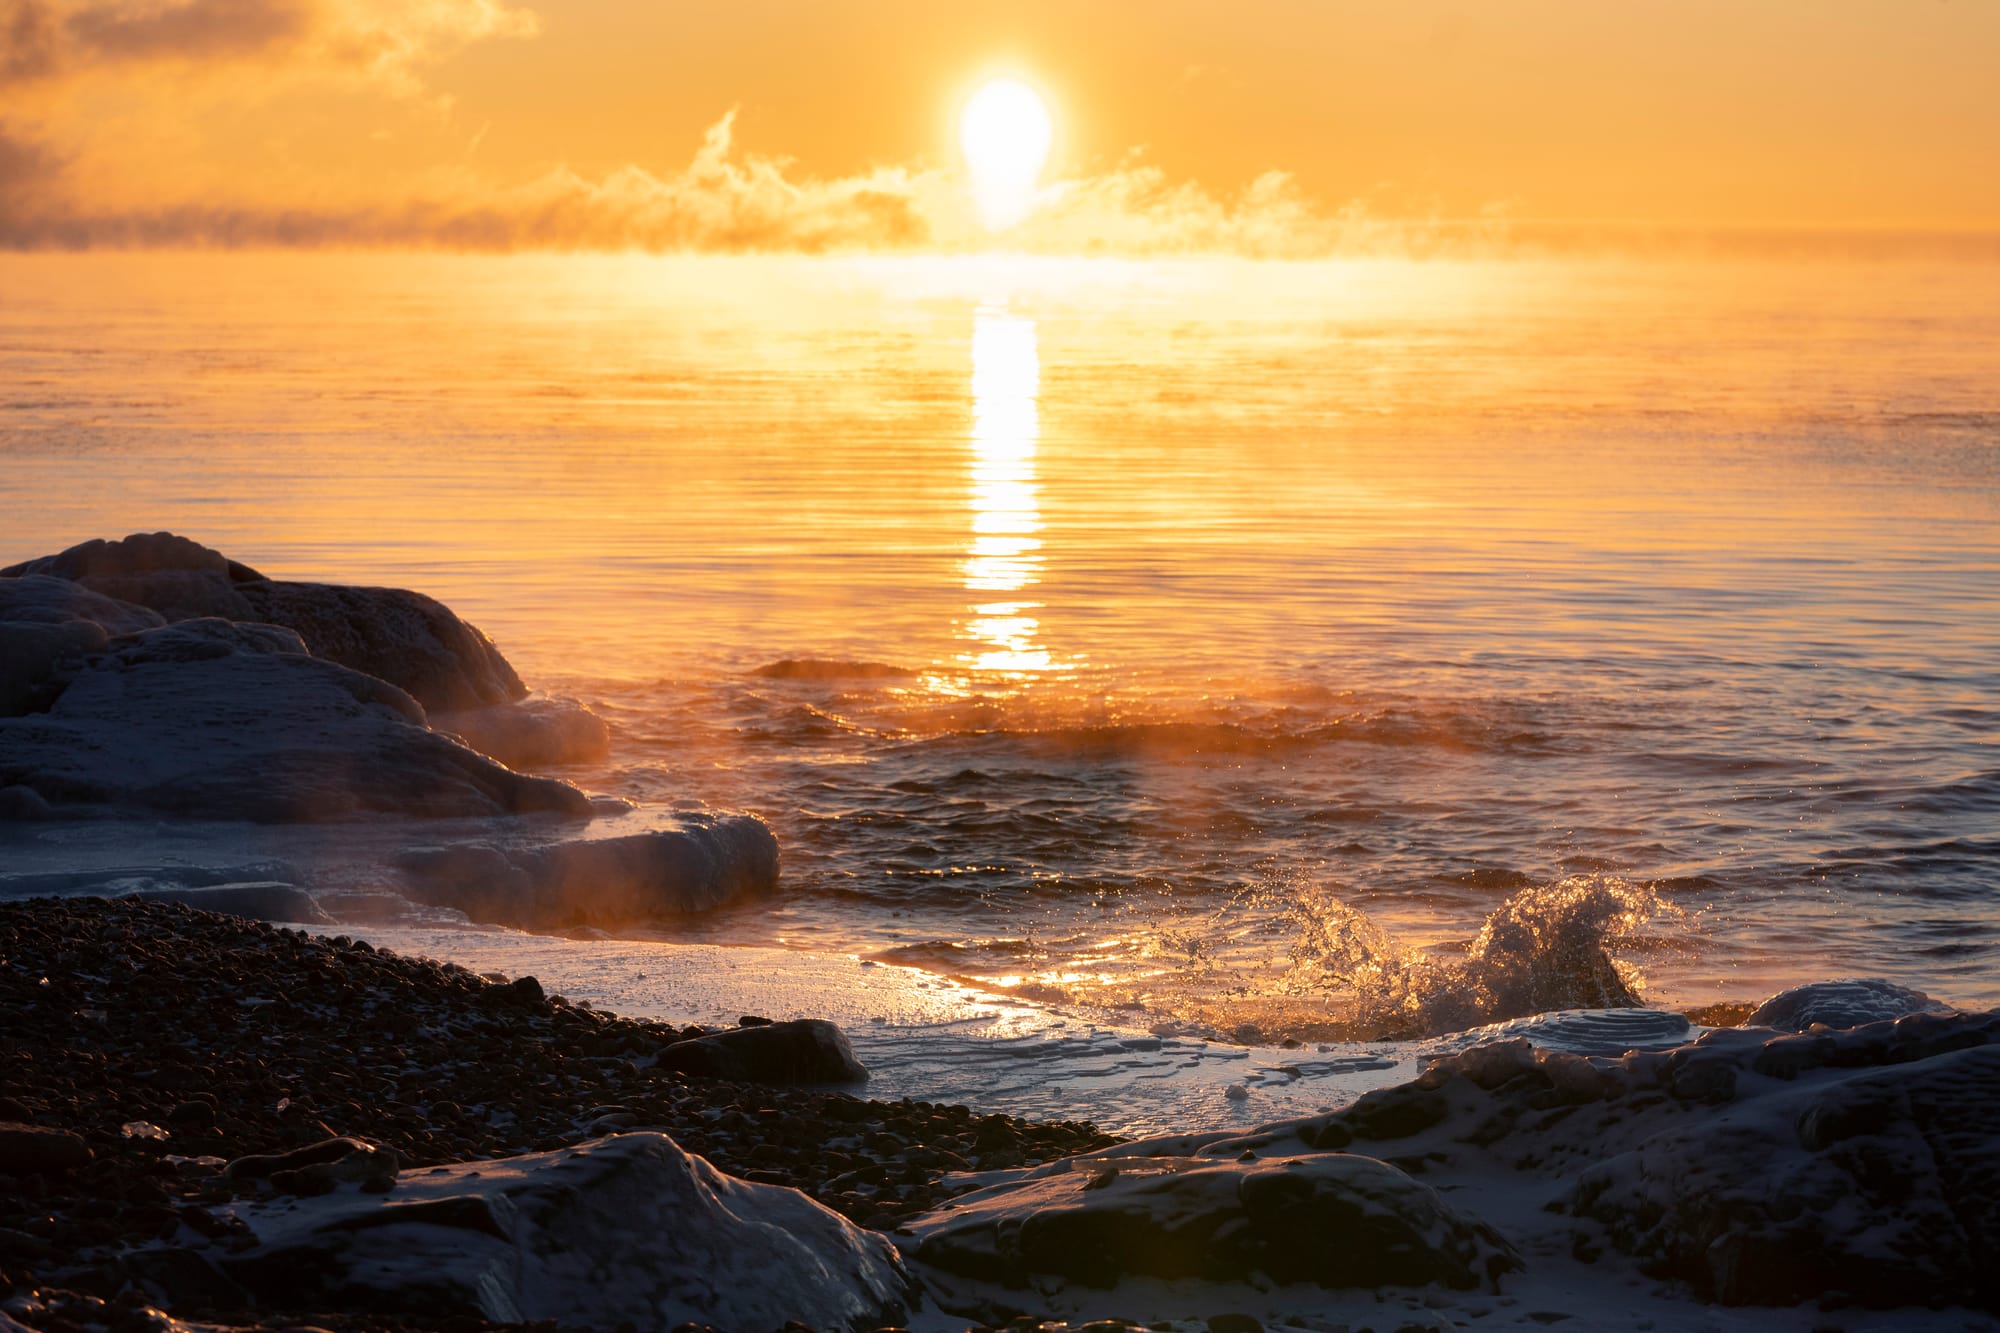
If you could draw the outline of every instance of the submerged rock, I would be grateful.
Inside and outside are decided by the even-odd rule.
[[[728,1177],[663,1134],[640,1131],[537,1155],[402,1172],[386,1195],[340,1190],[309,1201],[243,1205],[236,1211],[256,1238],[255,1247],[221,1260],[227,1275],[260,1297],[292,1308],[516,1321],[553,1320],[567,1327],[664,1329],[690,1321],[731,1329],[776,1329],[795,1319],[823,1329],[899,1325],[912,1288],[896,1252],[885,1237],[862,1230],[795,1190]]]
[[[739,1027],[672,1044],[658,1054],[658,1066],[697,1076],[774,1084],[853,1083],[868,1079],[868,1073],[837,1026],[824,1020],[800,1020],[776,1023],[760,1020]]]
[[[1519,1263],[1497,1231],[1459,1214],[1434,1191],[1392,1165],[1366,1157],[1326,1152],[1270,1164],[1187,1157],[1098,1156],[1069,1159],[1010,1183],[968,1194],[913,1224],[918,1260],[962,1277],[1019,1287],[1049,1276],[1105,1288],[1131,1277],[1246,1282],[1254,1276],[1333,1287],[1443,1284],[1463,1290],[1489,1284]]]
[[[542,847],[504,849],[486,844],[409,848],[397,857],[411,899],[456,910],[477,921],[541,930],[627,927],[712,908],[736,899],[771,892],[779,881],[779,855],[775,837],[762,821],[751,816],[690,814],[677,817],[679,826],[630,835],[564,842]]]

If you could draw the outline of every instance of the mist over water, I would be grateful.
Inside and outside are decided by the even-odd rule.
[[[275,576],[393,584],[431,592],[487,631],[533,685],[589,699],[614,726],[611,760],[563,776],[637,800],[753,809],[777,829],[788,883],[782,899],[688,923],[680,934],[844,949],[1167,1019],[1279,1031],[1413,1035],[1551,1007],[1751,1000],[1798,980],[1880,974],[1962,1003],[2000,1003],[2000,379],[2000,264],[1802,260],[1233,262],[51,257],[0,258],[0,563],[134,530],[179,530]]]

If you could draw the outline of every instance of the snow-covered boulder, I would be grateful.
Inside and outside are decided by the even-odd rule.
[[[473,844],[406,848],[396,859],[411,899],[460,911],[473,920],[540,930],[587,928],[618,929],[710,909],[736,899],[771,892],[779,881],[779,855],[776,839],[767,825],[752,816],[691,813],[675,816],[675,826],[640,833],[525,847]]]
[[[1460,1215],[1431,1188],[1388,1163],[1361,1156],[1325,1152],[1272,1163],[1205,1158],[1093,1155],[1060,1161],[1013,1181],[962,1196],[912,1223],[917,1260],[960,1277],[1018,1288],[1048,1277],[1104,1288],[1134,1277],[1242,1282],[1256,1275],[1281,1283],[1312,1283],[1327,1287],[1443,1284],[1460,1290],[1491,1285],[1517,1262],[1507,1242],[1488,1226]]]
[[[148,609],[107,597],[64,579],[40,575],[11,576],[0,573],[0,622],[20,622],[52,625],[83,623],[97,626],[106,637],[134,633],[166,624],[164,617]]]
[[[238,590],[250,608],[248,618],[296,630],[315,655],[386,680],[408,692],[428,709],[443,710],[480,708],[519,700],[529,693],[512,667],[484,635],[433,598],[407,590],[325,584],[260,581],[241,585]]]
[[[431,710],[476,709],[522,699],[528,692],[512,667],[484,635],[432,598],[407,590],[275,581],[192,540],[169,533],[136,534],[117,541],[95,540],[0,571],[0,577],[55,579],[173,621],[206,618],[277,625],[296,631],[313,655],[395,684]]]
[[[149,630],[117,640],[70,676],[45,711],[0,719],[0,788],[22,786],[57,808],[84,806],[266,822],[315,822],[380,812],[426,817],[475,816],[541,810],[587,815],[591,808],[585,795],[564,783],[518,774],[427,728],[423,710],[407,693],[379,679],[299,652],[298,636],[282,630],[206,619]]]
[[[368,1193],[351,1184],[316,1197],[237,1205],[234,1210],[257,1240],[254,1248],[218,1259],[231,1278],[258,1295],[283,1299],[289,1308],[391,1312],[403,1317],[473,1317],[505,1322],[551,1320],[568,1327],[664,1330],[689,1321],[731,1330],[772,1330],[798,1319],[820,1329],[871,1329],[900,1322],[912,1290],[899,1256],[885,1237],[858,1228],[796,1190],[733,1179],[657,1132],[638,1132],[524,1157],[403,1171],[387,1193]]]
[[[164,623],[159,616],[143,608],[121,604],[59,579],[39,577],[0,578],[0,717],[17,716],[45,710],[82,667],[90,654],[103,651],[111,637],[155,628]]]

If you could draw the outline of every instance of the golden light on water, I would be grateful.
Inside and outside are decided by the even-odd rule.
[[[1053,130],[1049,109],[1037,93],[1019,80],[997,79],[982,85],[960,115],[960,143],[971,174],[975,201],[982,220],[989,230],[1000,231],[1019,223],[1032,209],[1037,183],[1049,153]]]
[[[996,307],[981,307],[975,314],[972,344],[972,413],[969,503],[973,539],[962,567],[966,589],[976,594],[1017,594],[1039,582],[1043,565],[1036,457],[1039,441],[1039,362],[1035,322]],[[1017,597],[985,597],[973,605],[964,633],[982,646],[970,661],[979,669],[1016,672],[1045,670],[1053,664],[1050,653],[1036,644],[1038,602]]]

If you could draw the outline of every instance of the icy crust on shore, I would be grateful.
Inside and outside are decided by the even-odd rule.
[[[796,1190],[727,1176],[662,1133],[633,1132],[536,1155],[403,1172],[380,1194],[346,1188],[314,1198],[236,1204],[231,1210],[257,1244],[223,1261],[229,1275],[260,1295],[293,1306],[431,1316],[474,1315],[507,1323],[553,1318],[570,1327],[667,1329],[690,1320],[732,1330],[778,1329],[791,1319],[810,1318],[818,1329],[871,1329],[902,1321],[911,1286],[895,1247],[883,1235],[860,1228]]]
[[[752,816],[640,808],[600,815],[586,823],[555,817],[291,825],[182,821],[164,825],[107,820],[0,824],[0,900],[44,895],[157,898],[272,922],[345,925],[421,921],[441,927],[465,920],[527,929],[583,932],[642,929],[776,890],[780,872],[778,845],[768,826]],[[125,859],[141,838],[154,861],[135,865]]]
[[[1348,1273],[1373,1272],[1377,1281],[1463,1286],[1518,1266],[1523,1282],[1576,1282],[1622,1253],[1646,1276],[1680,1283],[1698,1299],[1727,1306],[1964,1307],[2000,1314],[2000,1283],[1990,1259],[2000,1248],[2000,1013],[1930,1012],[1928,998],[1881,982],[1836,982],[1789,992],[1788,1006],[1872,994],[1877,1009],[1921,1004],[1926,1010],[1842,1030],[1713,1029],[1684,1046],[1604,1058],[1543,1049],[1515,1036],[1437,1059],[1417,1080],[1365,1094],[1344,1110],[1258,1128],[1144,1139],[997,1179],[916,1221],[914,1255],[954,1308],[987,1314],[1015,1307],[1038,1279],[1059,1278],[1107,1288],[1138,1278],[1240,1279],[1228,1257],[1264,1244],[1286,1257],[1282,1263],[1244,1263],[1279,1281],[1343,1285]],[[1294,1235],[1314,1209],[1343,1221],[1344,1246],[1326,1250],[1318,1268],[1295,1257],[1308,1246]],[[1258,1191],[1293,1176],[1291,1225],[1269,1221]],[[1369,1174],[1357,1189],[1353,1155],[1369,1158]],[[1160,1255],[1184,1251],[1186,1261],[1161,1268]]]

